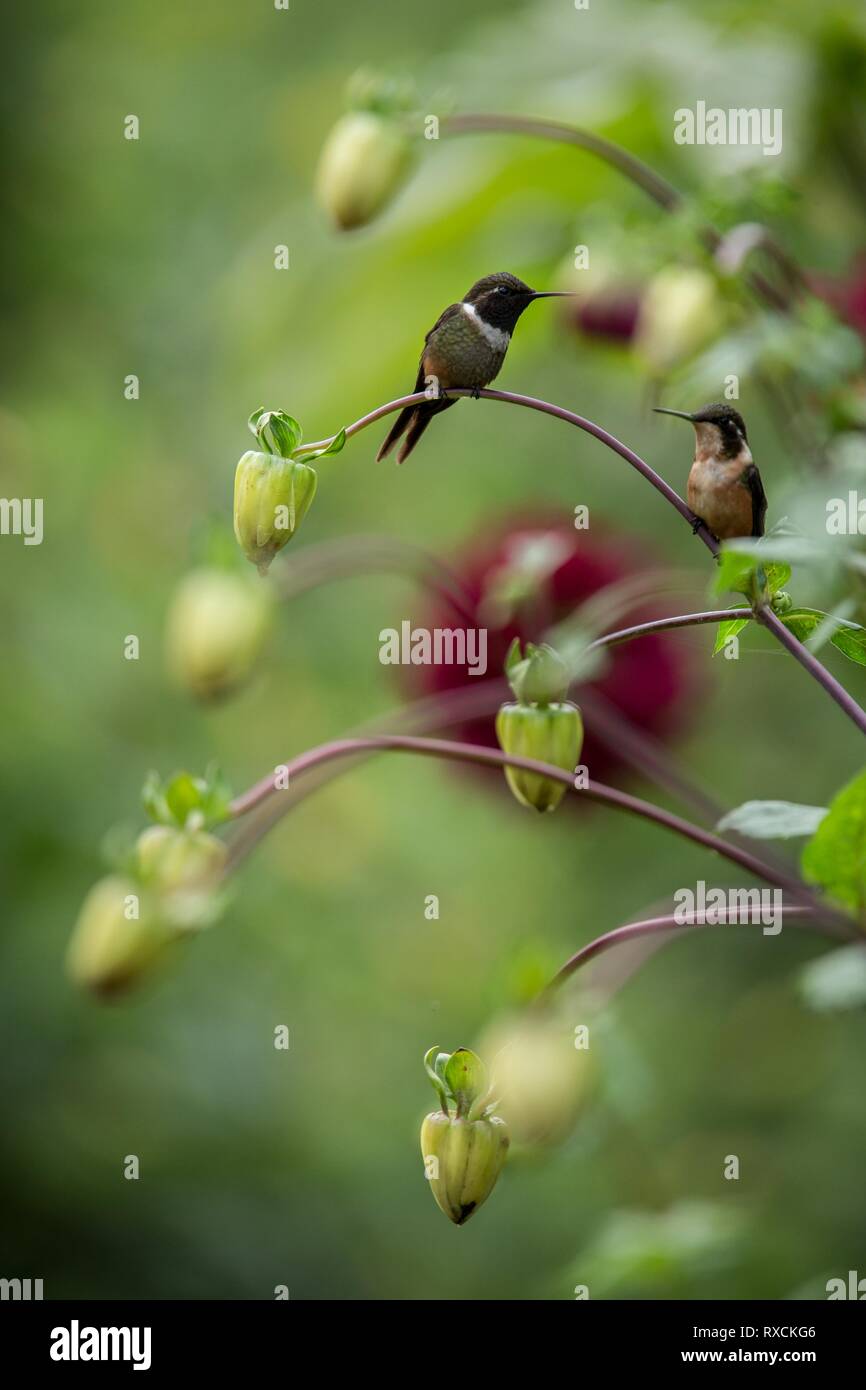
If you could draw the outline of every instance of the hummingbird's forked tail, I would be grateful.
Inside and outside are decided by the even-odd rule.
[[[399,413],[391,429],[382,444],[376,456],[377,461],[384,459],[391,451],[399,439],[405,434],[405,439],[397,456],[397,464],[404,462],[416,445],[435,414],[455,404],[457,400],[436,400],[424,404],[406,407]]]

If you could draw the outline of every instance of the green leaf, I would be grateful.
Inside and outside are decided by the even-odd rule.
[[[758,563],[757,556],[742,553],[732,549],[724,548],[720,553],[718,570],[714,585],[714,592],[719,595],[729,591],[739,592],[751,597],[753,585],[753,579]]]
[[[485,1096],[488,1089],[488,1075],[486,1066],[474,1052],[465,1048],[459,1048],[450,1057],[444,1069],[444,1080],[456,1102],[458,1115],[465,1115],[476,1100]]]
[[[164,791],[166,804],[173,819],[178,826],[184,827],[191,813],[200,809],[201,798],[199,788],[195,779],[188,772],[181,772],[174,775],[166,785]]]
[[[784,588],[791,576],[792,571],[789,563],[771,562],[763,566],[769,593],[771,598]]]
[[[719,623],[713,651],[713,656],[723,649],[728,639],[737,634],[749,624],[749,619],[738,618],[724,621]]]
[[[857,664],[866,665],[866,629],[859,625],[836,617],[821,610],[801,607],[781,615],[782,620],[802,643],[811,642],[825,625],[830,642],[844,655]]]
[[[790,838],[798,836],[813,835],[828,812],[827,808],[783,801],[765,800],[755,800],[746,802],[725,815],[718,823],[716,828],[720,831],[730,830],[757,839]]]
[[[224,822],[230,818],[230,803],[232,799],[232,791],[217,764],[213,763],[207,767],[204,779],[198,782],[200,799],[199,808],[204,818],[205,825],[209,828]]]
[[[832,951],[810,963],[802,971],[798,981],[801,994],[809,1007],[818,1012],[845,1010],[866,1004],[866,946],[856,943]]]
[[[804,875],[808,881],[818,884],[840,903],[856,912],[861,912],[866,902],[866,771],[863,771],[838,793],[832,802],[828,813],[804,849],[801,862]]]
[[[161,778],[155,770],[151,770],[146,776],[141,795],[144,809],[151,819],[158,823],[165,824],[171,824],[173,819],[166,801]]]
[[[750,598],[755,597],[756,589],[766,587],[770,599],[785,586],[791,575],[791,566],[784,562],[767,560],[759,545],[747,547],[738,540],[720,551],[718,572],[714,586],[714,593],[721,594],[728,591],[740,592]]]
[[[424,1066],[430,1080],[440,1100],[442,1110],[447,1114],[449,1097],[447,1087],[443,1077],[444,1068],[449,1058],[449,1054],[440,1052],[438,1045],[434,1045],[424,1056]]]
[[[346,441],[346,431],[343,427],[327,445],[319,449],[303,453],[303,461],[307,462],[311,460],[339,453],[344,448]]]
[[[509,646],[504,663],[504,671],[506,676],[510,677],[515,668],[522,662],[521,642],[519,637],[515,637]]]
[[[830,639],[833,646],[851,660],[860,665],[866,665],[866,629],[856,624],[842,623],[833,634]]]

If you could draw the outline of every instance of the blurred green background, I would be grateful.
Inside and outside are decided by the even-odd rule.
[[[219,762],[239,790],[287,758],[399,703],[401,686],[378,660],[378,631],[421,611],[416,586],[396,575],[340,580],[286,605],[259,676],[232,701],[202,711],[167,681],[161,652],[164,612],[209,519],[230,534],[232,477],[250,411],[263,403],[292,411],[315,439],[411,387],[423,331],[478,275],[505,267],[546,288],[585,241],[630,282],[663,266],[702,263],[688,218],[670,219],[617,174],[582,153],[516,138],[469,136],[425,146],[407,186],[371,228],[339,236],[312,198],[317,155],[359,65],[411,75],[422,111],[501,110],[566,119],[612,137],[657,167],[723,226],[761,215],[810,274],[844,286],[863,244],[863,33],[856,5],[623,3],[576,11],[568,2],[314,3],[90,3],[23,6],[7,18],[4,362],[0,438],[3,495],[44,497],[45,543],[0,540],[0,600],[4,640],[0,1017],[4,1103],[0,1275],[44,1278],[46,1297],[269,1298],[280,1283],[297,1299],[562,1299],[587,1280],[596,1296],[822,1297],[826,1278],[866,1269],[861,1012],[810,1012],[797,990],[798,972],[826,947],[805,934],[706,933],[655,953],[604,1009],[596,1038],[599,1083],[569,1140],[547,1154],[510,1161],[489,1206],[461,1231],[449,1226],[425,1191],[416,1128],[432,1097],[420,1061],[428,1046],[471,1044],[527,987],[594,935],[663,906],[681,884],[729,881],[723,866],[659,830],[602,811],[535,822],[497,791],[425,760],[379,759],[340,778],[278,826],[240,873],[229,912],[163,979],[109,1007],[76,995],[63,974],[63,954],[83,893],[103,870],[99,843],[114,822],[137,823],[144,773]],[[772,324],[736,284],[719,290],[730,309],[730,336],[691,354],[662,382],[629,350],[579,336],[541,306],[526,315],[498,384],[582,410],[634,446],[682,490],[691,451],[685,428],[649,413],[654,392],[683,409],[717,397],[749,334],[772,337],[774,357],[744,361],[740,400],[776,522],[808,487],[836,495],[809,455],[816,440],[833,468],[862,468],[863,436],[851,423],[863,356],[854,332],[812,304],[801,325]],[[373,466],[377,429],[321,465],[319,496],[293,549],[370,530],[411,539],[446,557],[508,516],[562,515],[585,502],[594,521],[677,572],[684,604],[702,604],[711,577],[707,556],[664,502],[600,444],[526,412],[467,402],[436,423],[408,467]],[[747,632],[740,662],[711,661],[712,634],[700,629],[675,636],[705,683],[675,756],[726,807],[757,796],[824,804],[863,761],[857,731],[770,639]],[[671,112],[698,101],[784,108],[784,154],[675,146]],[[839,576],[803,573],[790,584],[797,600],[830,606],[841,597]],[[826,661],[863,701],[865,676],[831,651]],[[126,634],[140,636],[140,661],[122,659]],[[126,1154],[140,1156],[140,1181],[123,1180]],[[289,245],[290,270],[273,269],[275,244]],[[425,921],[424,897],[440,896],[440,921]],[[729,1153],[741,1158],[739,1182],[721,1176]],[[128,113],[140,116],[140,140],[122,138]],[[292,1032],[287,1054],[272,1047],[277,1024]],[[140,400],[123,399],[127,374],[140,377]],[[661,802],[665,794],[634,777],[633,788]],[[565,1016],[586,1017],[575,988]]]

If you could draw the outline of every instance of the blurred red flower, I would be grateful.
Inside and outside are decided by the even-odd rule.
[[[487,628],[487,676],[470,676],[466,667],[446,664],[407,667],[415,697],[481,685],[486,680],[501,680],[506,651],[515,636],[536,642],[590,599],[612,586],[645,574],[649,592],[653,574],[660,575],[649,554],[631,540],[594,529],[592,536],[562,521],[539,517],[504,524],[492,535],[472,540],[451,567],[461,582],[473,621],[456,613],[446,599],[437,599],[418,624],[426,628]],[[697,683],[687,645],[670,633],[651,634],[610,649],[605,670],[583,688],[602,697],[633,729],[667,740],[682,729]],[[594,735],[592,715],[585,708],[586,738],[581,759],[597,780],[621,779],[627,765],[609,745]],[[496,746],[493,714],[469,721],[448,733],[471,742]],[[663,614],[664,607],[651,610],[642,596],[606,627],[622,627]],[[576,686],[571,695],[580,703],[582,689]]]
[[[833,307],[840,317],[864,337],[866,337],[866,254],[860,254],[844,277],[837,278],[815,275],[811,277],[811,285],[814,291]]]

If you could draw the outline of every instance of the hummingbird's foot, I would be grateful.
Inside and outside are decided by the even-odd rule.
[[[692,526],[692,531],[693,535],[697,533],[700,528],[706,524],[701,517],[695,516]]]
[[[471,397],[476,400],[480,399],[481,391],[481,387],[475,387],[471,392]]]

